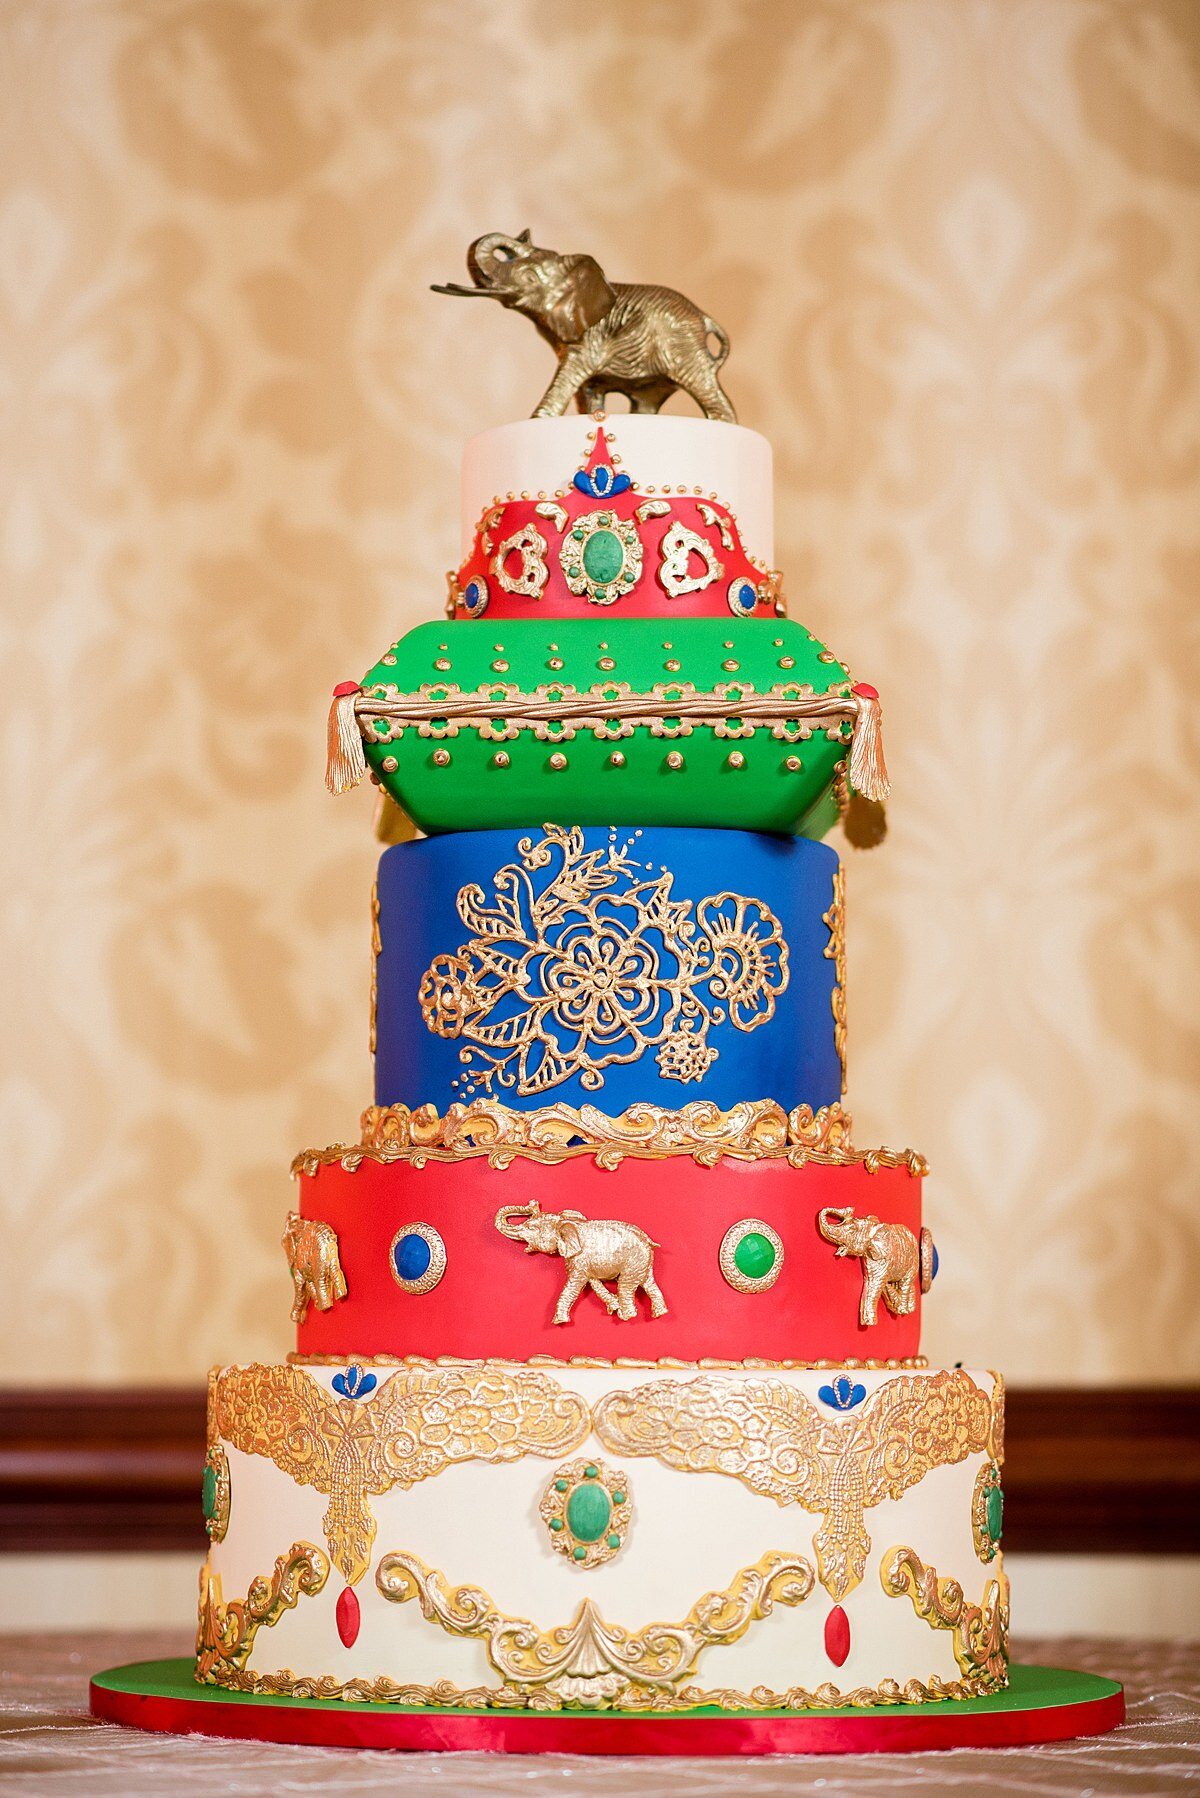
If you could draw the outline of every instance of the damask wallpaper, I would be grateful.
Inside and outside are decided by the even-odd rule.
[[[277,1355],[288,1346],[288,1278],[279,1245],[294,1150],[351,1134],[366,1099],[370,802],[323,793],[323,717],[332,681],[360,673],[391,634],[437,612],[457,549],[457,460],[466,435],[531,409],[550,355],[520,320],[431,296],[480,230],[532,228],[539,241],[594,251],[614,275],[678,283],[730,330],[729,392],[777,452],[779,554],[795,611],[884,687],[895,794],[888,847],[849,865],[851,1099],[862,1139],[915,1144],[934,1164],[927,1195],[944,1265],[926,1332],[931,1356],[999,1364],[1017,1381],[1187,1380],[1200,1373],[1198,1064],[1200,415],[1200,7],[1186,0],[614,0],[9,0],[0,7],[0,561],[3,565],[4,727],[3,1366],[8,1380],[192,1381],[215,1359]]]

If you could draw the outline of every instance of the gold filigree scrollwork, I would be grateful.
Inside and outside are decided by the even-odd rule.
[[[661,541],[659,579],[669,598],[677,598],[705,588],[723,576],[724,566],[713,547],[706,539],[677,520],[666,532]],[[698,574],[692,571],[692,557],[699,558],[703,569]]]
[[[588,1104],[578,1108],[560,1104],[519,1112],[492,1099],[478,1099],[467,1105],[453,1104],[443,1116],[433,1107],[369,1107],[362,1117],[363,1145],[369,1149],[402,1151],[417,1156],[423,1150],[471,1155],[487,1153],[497,1166],[506,1166],[516,1155],[552,1160],[579,1153],[592,1153],[601,1167],[612,1168],[628,1155],[655,1157],[685,1152],[702,1165],[713,1166],[723,1157],[755,1160],[799,1149],[815,1154],[840,1154],[851,1149],[851,1120],[838,1104],[816,1111],[803,1106],[788,1114],[774,1101],[745,1101],[725,1110],[708,1101],[695,1101],[675,1111],[640,1101],[613,1117]]]
[[[544,1694],[550,1708],[568,1705],[624,1708],[638,1688],[668,1694],[693,1671],[702,1649],[737,1642],[755,1622],[769,1615],[777,1604],[792,1606],[802,1603],[813,1587],[813,1569],[803,1557],[773,1551],[737,1573],[727,1588],[703,1595],[680,1623],[652,1623],[635,1630],[607,1623],[590,1597],[583,1600],[570,1623],[544,1632],[530,1621],[501,1614],[485,1591],[473,1586],[450,1586],[442,1573],[430,1569],[413,1554],[397,1552],[382,1557],[375,1580],[382,1596],[398,1604],[417,1600],[424,1616],[452,1635],[483,1639],[492,1666],[526,1703]]]
[[[951,1631],[955,1658],[963,1675],[988,1682],[988,1689],[1002,1689],[1008,1682],[1009,1589],[1001,1558],[997,1555],[995,1576],[987,1581],[980,1604],[967,1603],[960,1582],[950,1577],[939,1577],[935,1568],[925,1565],[912,1548],[901,1546],[887,1551],[879,1568],[883,1589],[890,1597],[908,1596],[918,1617],[934,1628]]]
[[[322,1590],[330,1572],[330,1562],[320,1549],[307,1542],[296,1542],[287,1554],[279,1556],[271,1576],[260,1576],[251,1583],[245,1600],[224,1601],[220,1577],[206,1562],[200,1573],[200,1601],[195,1674],[202,1683],[229,1684],[229,1675],[244,1670],[258,1629],[273,1626],[286,1610],[293,1609],[301,1597],[313,1596]]]
[[[831,995],[831,1005],[834,1022],[834,1041],[841,1068],[841,1089],[844,1096],[847,1089],[847,969],[845,927],[845,869],[839,864],[833,876],[833,898],[829,910],[823,914],[823,920],[830,932],[830,939],[823,952],[825,957],[833,961],[835,980]]]
[[[491,559],[491,570],[499,586],[504,590],[515,595],[538,599],[544,591],[549,574],[546,558],[547,548],[546,541],[531,522],[527,522],[502,542]],[[520,565],[515,573],[509,566],[510,557],[520,557]]]
[[[330,1500],[322,1522],[330,1554],[347,1583],[353,1586],[367,1570],[376,1531],[368,1496],[412,1486],[460,1462],[511,1462],[529,1454],[556,1458],[580,1445],[589,1429],[586,1403],[537,1369],[489,1364],[396,1373],[366,1399],[336,1398],[300,1366],[266,1364],[226,1370],[213,1385],[211,1411],[213,1432],[238,1450],[268,1458],[299,1485],[311,1485]]]
[[[635,515],[638,521],[644,523],[656,518],[666,516],[671,512],[671,506],[669,502],[659,499],[647,499],[636,508]]]
[[[538,515],[549,520],[560,533],[564,530],[568,521],[568,513],[562,505],[555,501],[544,501],[537,504],[535,508]]]
[[[814,1540],[820,1584],[838,1602],[863,1578],[870,1544],[864,1512],[887,1499],[898,1499],[935,1467],[953,1465],[986,1448],[993,1410],[989,1399],[963,1370],[942,1370],[928,1376],[902,1376],[881,1385],[852,1417],[832,1416],[789,1383],[766,1377],[736,1383],[706,1376],[687,1381],[663,1379],[603,1397],[593,1409],[593,1428],[606,1447],[620,1455],[650,1456],[679,1471],[724,1474],[782,1505],[794,1503],[822,1519]]]
[[[718,530],[723,548],[731,553],[734,549],[734,542],[728,516],[711,505],[701,501],[697,503],[697,509],[702,519],[707,526]]]
[[[457,911],[473,936],[454,951],[437,955],[422,977],[417,997],[428,1030],[460,1043],[464,1078],[477,1090],[514,1085],[521,1095],[539,1094],[575,1076],[591,1090],[603,1085],[605,1068],[635,1061],[654,1046],[663,1078],[699,1079],[718,1055],[708,1033],[724,1022],[745,1033],[769,1021],[788,982],[788,950],[779,919],[763,901],[723,891],[694,903],[673,898],[673,873],[638,862],[616,839],[589,851],[583,830],[546,824],[541,839],[519,841],[520,862],[503,866],[494,877],[490,896],[475,884],[461,888]]]

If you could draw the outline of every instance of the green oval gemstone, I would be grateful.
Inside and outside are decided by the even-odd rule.
[[[555,1517],[550,1520],[549,1527],[552,1532],[561,1532],[564,1527],[563,1519]]]
[[[760,1232],[751,1231],[746,1233],[739,1241],[734,1252],[735,1267],[747,1278],[758,1279],[770,1272],[776,1260],[776,1249],[770,1239]]]
[[[590,580],[598,585],[606,586],[618,579],[625,565],[625,549],[619,537],[611,530],[604,529],[592,532],[585,544],[582,557],[584,570]]]
[[[560,1493],[565,1493],[568,1489],[569,1482],[565,1479],[557,1479],[555,1482],[555,1490]]]
[[[626,1495],[623,1490],[617,1490],[612,1493],[612,1500],[615,1505],[621,1505],[625,1503]]]
[[[999,1540],[1002,1534],[1003,1514],[1003,1494],[1000,1486],[992,1486],[988,1492],[986,1502],[986,1525],[989,1536],[995,1541]]]
[[[573,1551],[573,1558],[577,1561],[583,1561],[586,1557],[587,1550],[582,1547],[576,1547]]]
[[[210,1465],[206,1465],[203,1472],[201,1500],[203,1517],[210,1520],[215,1516],[217,1508],[218,1486],[217,1478],[214,1468]]]
[[[590,1484],[575,1487],[567,1503],[566,1516],[568,1526],[577,1541],[587,1543],[596,1541],[608,1530],[611,1513],[611,1499],[602,1485]]]

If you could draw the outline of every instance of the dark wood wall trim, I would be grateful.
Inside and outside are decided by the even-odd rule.
[[[204,1550],[198,1497],[205,1439],[203,1391],[197,1389],[0,1390],[0,1552]],[[1200,1553],[1200,1389],[1056,1388],[1010,1391],[1005,1476],[1005,1548],[1025,1553]]]

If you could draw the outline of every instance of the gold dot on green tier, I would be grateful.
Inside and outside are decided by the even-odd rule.
[[[443,672],[451,670],[452,664],[449,659],[440,658],[435,661],[435,669]]]
[[[621,751],[614,751],[608,759],[609,765],[615,768],[623,768],[626,764],[626,757]]]
[[[788,670],[792,669],[795,665],[794,658],[786,656],[779,659],[778,665],[781,669]]]
[[[597,665],[601,671],[612,671],[615,667],[615,662],[613,658],[606,656],[600,658]]]
[[[397,657],[393,654],[387,654],[382,659],[383,664],[389,666],[393,666],[397,665]]]
[[[509,663],[503,659],[497,659],[492,662],[491,666],[493,671],[501,673],[508,672],[509,668]]]
[[[737,770],[743,769],[746,764],[746,759],[743,753],[735,750],[730,753],[727,759],[727,766],[732,769]]]
[[[568,758],[563,752],[554,752],[549,758],[549,766],[552,770],[559,771],[565,769],[568,765]]]
[[[547,667],[553,671],[558,671],[562,669],[564,665],[563,659],[557,657],[551,657],[547,663]]]
[[[384,773],[393,774],[398,770],[398,761],[396,757],[389,755],[383,759],[381,766]]]
[[[722,662],[722,669],[727,672],[734,672],[738,671],[740,665],[736,660],[728,659]]]
[[[672,673],[681,671],[681,663],[677,660],[671,659],[664,664],[665,670]]]
[[[803,766],[801,758],[794,755],[790,755],[785,759],[784,766],[785,770],[793,773],[801,771]]]
[[[440,748],[434,751],[432,759],[435,766],[442,767],[448,766],[451,762],[451,755],[450,751],[444,748]]]
[[[510,755],[506,752],[502,750],[496,752],[492,758],[492,766],[502,769],[510,767]]]
[[[674,772],[683,769],[685,765],[685,759],[682,753],[678,751],[670,751],[666,758],[666,767]]]

